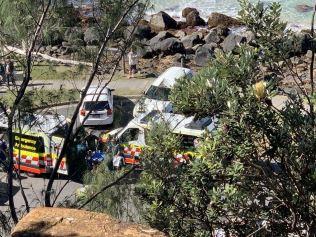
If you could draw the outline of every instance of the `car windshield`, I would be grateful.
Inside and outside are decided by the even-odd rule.
[[[86,103],[85,101],[83,108],[88,111],[100,111],[110,109],[108,101],[87,101]]]
[[[168,101],[171,90],[170,88],[163,87],[151,86],[146,93],[146,97],[149,99],[164,101]]]

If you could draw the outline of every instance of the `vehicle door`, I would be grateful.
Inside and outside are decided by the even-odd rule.
[[[61,151],[64,142],[64,138],[56,136],[52,136],[51,139],[51,147],[50,145],[51,150],[50,154],[52,159],[52,168],[55,167],[56,163]],[[66,159],[66,157],[64,157],[61,162],[57,172],[58,173],[66,175],[68,175],[68,165]]]

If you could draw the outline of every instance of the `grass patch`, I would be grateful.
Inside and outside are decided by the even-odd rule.
[[[60,64],[48,62],[41,62],[34,65],[33,64],[31,75],[33,80],[70,80],[74,79],[78,80],[82,80],[86,79],[87,74],[89,70],[89,67],[82,65],[72,66],[68,66]]]
[[[67,90],[65,89],[56,89],[52,90],[42,89],[34,89],[25,93],[25,95],[19,105],[21,111],[31,112],[39,108],[67,102],[74,102],[79,100],[80,95],[78,91],[74,89]],[[8,107],[12,107],[15,97],[12,93],[8,91],[0,99],[0,101]]]

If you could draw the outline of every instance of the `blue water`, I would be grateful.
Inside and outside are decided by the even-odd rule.
[[[205,18],[213,12],[218,12],[226,14],[232,16],[236,16],[239,9],[239,5],[237,0],[152,0],[154,7],[154,11],[164,10],[174,17],[181,17],[181,10],[185,7],[194,7],[198,9],[203,17]],[[311,21],[312,12],[304,13],[299,12],[294,8],[299,4],[304,4],[312,6],[315,2],[315,0],[262,0],[260,1],[268,4],[274,1],[281,3],[283,11],[282,12],[282,19],[288,23],[293,26],[308,26]],[[249,0],[254,3],[259,0]]]

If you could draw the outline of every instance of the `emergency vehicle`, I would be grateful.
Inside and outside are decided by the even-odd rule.
[[[63,145],[64,137],[68,127],[65,117],[60,115],[49,115],[27,114],[21,119],[19,126],[16,125],[13,130],[13,156],[15,168],[31,174],[46,174],[51,172],[54,167],[60,151]],[[64,157],[58,169],[58,173],[68,175],[68,169],[66,161]],[[7,124],[3,115],[0,115],[0,127],[7,128]]]
[[[215,117],[209,117],[197,120],[195,120],[193,116],[187,117],[179,114],[169,113],[165,113],[155,110],[136,118],[134,118],[126,127],[114,130],[108,134],[115,137],[116,141],[123,147],[124,151],[123,155],[125,164],[132,165],[140,165],[140,156],[143,148],[146,144],[146,136],[153,123],[158,123],[163,122],[167,124],[172,132],[173,133],[181,135],[182,141],[181,139],[183,151],[178,151],[174,158],[180,161],[187,158],[187,156],[194,156],[194,151],[200,140],[206,132],[210,132],[215,129],[217,120]]]

